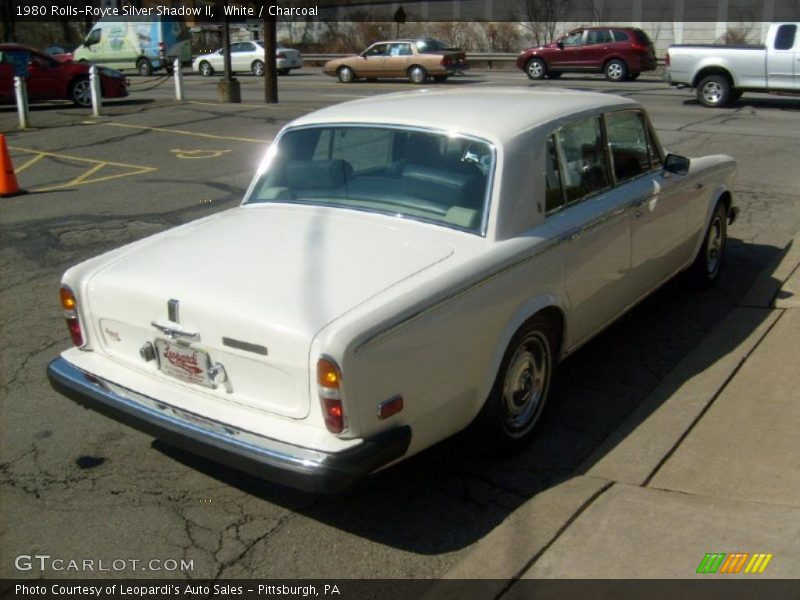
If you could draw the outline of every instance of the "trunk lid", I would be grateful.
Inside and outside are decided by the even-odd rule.
[[[379,217],[357,215],[340,209],[259,205],[237,208],[158,235],[134,251],[98,270],[89,280],[84,301],[103,350],[122,361],[183,385],[188,385],[230,401],[295,418],[307,416],[313,388],[309,373],[310,345],[317,332],[333,320],[400,281],[452,255],[451,245],[383,223]],[[184,382],[159,371],[158,360],[145,361],[140,355],[141,346],[167,338],[157,326],[179,329],[199,336],[188,340],[188,347],[205,351],[211,364],[222,364],[231,384],[210,388]],[[168,305],[170,299],[179,302],[171,311]]]

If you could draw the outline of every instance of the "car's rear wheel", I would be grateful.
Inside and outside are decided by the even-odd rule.
[[[70,84],[69,93],[69,97],[77,106],[84,107],[88,107],[92,105],[91,92],[91,85],[88,77],[79,77]]]
[[[604,69],[605,76],[608,81],[615,82],[623,81],[627,78],[628,71],[627,64],[623,61],[615,58],[607,63]]]
[[[476,433],[492,450],[515,451],[530,440],[545,409],[553,374],[557,334],[550,320],[541,315],[536,315],[516,332],[506,350],[490,395],[475,422]]]
[[[264,63],[259,60],[254,60],[251,66],[251,71],[253,75],[259,77],[264,76]]]
[[[350,83],[354,82],[356,78],[355,73],[350,67],[343,66],[338,69],[337,73],[339,81],[343,83]]]
[[[137,61],[136,68],[139,75],[144,76],[150,76],[153,72],[153,68],[151,62],[146,58],[142,58]]]
[[[730,100],[731,96],[731,86],[729,81],[725,76],[719,75],[711,75],[702,79],[697,88],[696,93],[698,102],[707,107],[712,107],[712,108],[725,106]]]
[[[690,269],[689,273],[694,283],[701,287],[710,285],[718,278],[722,265],[727,237],[727,223],[728,215],[726,206],[721,202],[716,205],[701,249]]]
[[[536,58],[532,58],[526,63],[525,72],[529,79],[534,80],[539,80],[545,77],[547,73],[547,67],[543,60]]]
[[[422,84],[426,81],[428,76],[427,71],[423,67],[418,65],[414,65],[407,70],[408,77],[411,82],[415,84]]]
[[[206,61],[202,61],[199,66],[199,71],[202,76],[208,77],[214,75],[214,69],[210,63]]]

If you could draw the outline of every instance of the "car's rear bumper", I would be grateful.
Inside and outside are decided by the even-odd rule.
[[[327,452],[303,447],[266,437],[191,413],[121,386],[81,370],[63,358],[56,358],[48,367],[47,372],[52,386],[58,391],[78,403],[174,445],[223,464],[287,486],[317,493],[332,493],[348,485],[360,476],[366,475],[403,456],[407,450],[411,439],[411,429],[407,425],[383,432],[341,452]]]

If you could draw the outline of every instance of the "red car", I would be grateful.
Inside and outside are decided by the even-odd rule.
[[[10,54],[16,52],[27,52],[29,56],[27,87],[28,98],[30,103],[48,100],[64,99],[71,100],[76,104],[83,107],[91,106],[91,93],[89,79],[90,65],[69,61],[62,62],[29,47],[16,44],[0,44],[0,103],[15,103],[14,76],[16,71]],[[122,73],[103,67],[98,67],[103,98],[120,98],[128,95],[128,81]]]
[[[648,35],[642,29],[625,27],[592,27],[574,30],[567,35],[548,45],[524,50],[517,58],[517,66],[524,71],[530,79],[557,78],[564,72],[593,72],[604,73],[609,81],[635,80],[641,72],[655,70],[656,62],[654,47]]]

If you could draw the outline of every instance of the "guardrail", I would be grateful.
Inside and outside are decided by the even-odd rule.
[[[467,61],[478,62],[488,62],[491,69],[493,62],[515,62],[520,53],[500,53],[466,52]],[[341,54],[303,54],[303,59],[308,62],[322,62],[354,55],[358,53],[343,53]],[[657,58],[658,65],[664,65],[664,58]]]

